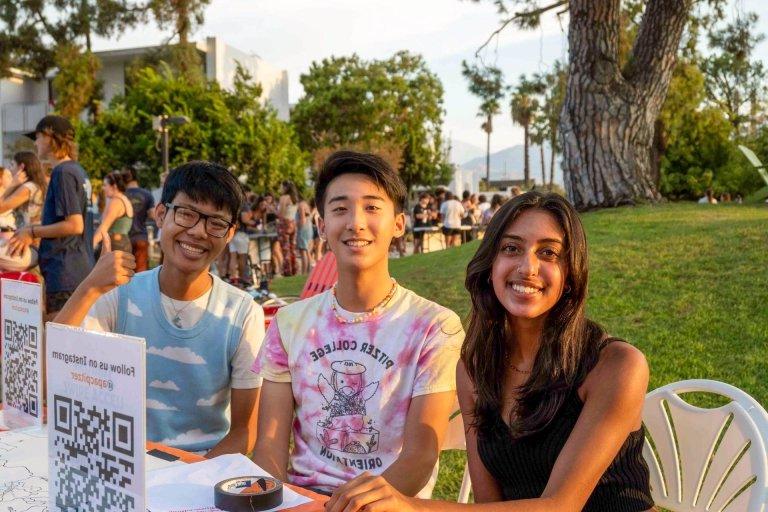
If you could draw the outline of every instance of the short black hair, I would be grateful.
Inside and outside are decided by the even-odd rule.
[[[204,161],[192,161],[174,168],[170,173],[164,183],[161,198],[161,203],[171,203],[179,192],[183,192],[192,200],[198,202],[209,202],[219,209],[228,209],[232,215],[232,223],[237,220],[244,201],[244,195],[240,184],[232,173],[225,167],[215,163]]]
[[[400,177],[388,163],[378,155],[346,150],[341,150],[333,153],[326,159],[318,176],[315,186],[315,196],[319,214],[324,217],[324,203],[326,190],[331,182],[336,178],[345,174],[361,174],[369,178],[386,193],[394,205],[395,213],[403,213],[407,193],[406,188]]]
[[[480,194],[478,199],[480,203],[483,203],[487,201],[487,199],[485,195],[484,194]]]
[[[138,181],[136,168],[132,165],[125,165],[122,170],[123,176],[126,182]]]

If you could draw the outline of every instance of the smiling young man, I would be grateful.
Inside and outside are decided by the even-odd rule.
[[[433,473],[455,395],[455,368],[464,334],[458,315],[405,289],[389,277],[388,252],[391,240],[404,233],[405,186],[391,167],[379,156],[343,151],[331,155],[318,176],[315,195],[320,217],[319,227],[337,261],[339,279],[334,289],[280,309],[271,325],[253,369],[264,378],[255,461],[272,474],[291,483],[328,493],[365,471],[381,475],[402,493],[413,496],[426,487]],[[294,437],[294,449],[289,453],[291,429]]]
[[[162,266],[134,275],[135,261],[131,254],[118,251],[104,255],[77,289],[56,318],[57,322],[105,331],[144,337],[147,343],[147,436],[149,440],[192,451],[207,451],[208,457],[226,453],[248,453],[253,447],[261,378],[249,371],[264,336],[264,311],[248,295],[209,273],[210,266],[234,235],[234,223],[243,201],[242,190],[233,175],[224,167],[206,162],[191,162],[174,169],[165,182],[160,203],[155,209],[164,257]]]

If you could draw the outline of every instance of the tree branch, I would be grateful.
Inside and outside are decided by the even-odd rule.
[[[569,0],[560,0],[555,3],[530,11],[521,12],[515,13],[515,15],[503,21],[499,28],[492,33],[483,44],[479,47],[475,53],[475,57],[479,57],[479,53],[490,43],[493,38],[499,34],[511,23],[517,20],[539,16],[553,9],[560,7],[569,3]],[[566,9],[558,13],[558,15],[568,10]]]

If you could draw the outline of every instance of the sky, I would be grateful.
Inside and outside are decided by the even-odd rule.
[[[500,18],[491,0],[476,2],[465,0],[246,0],[213,0],[206,10],[204,24],[196,30],[193,39],[200,40],[213,35],[243,51],[258,55],[272,64],[288,71],[290,103],[296,103],[303,93],[299,79],[300,75],[308,70],[311,63],[327,57],[357,54],[366,59],[384,59],[403,49],[423,55],[430,69],[439,76],[445,89],[444,104],[446,110],[444,132],[454,140],[485,149],[485,135],[480,128],[482,120],[477,117],[479,100],[468,92],[466,80],[461,75],[461,60],[474,61],[476,51],[498,26]],[[555,59],[565,59],[567,52],[567,14],[559,19],[552,12],[544,17],[541,28],[525,31],[509,26],[482,53],[485,63],[495,63],[503,70],[507,83],[513,84],[520,75],[546,71]],[[168,36],[151,23],[128,32],[117,40],[96,40],[94,45],[95,50],[101,50],[158,44]],[[490,149],[496,151],[523,142],[522,129],[512,124],[506,99],[503,111],[495,120]],[[768,34],[768,2],[764,0],[732,0],[729,13],[754,11],[760,15],[760,30]],[[757,57],[768,65],[768,40],[757,48]]]

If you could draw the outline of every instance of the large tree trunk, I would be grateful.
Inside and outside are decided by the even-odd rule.
[[[651,151],[654,133],[654,125],[667,93],[679,44],[690,7],[690,0],[648,0],[628,67],[622,72],[618,65],[620,18],[620,0],[570,0],[569,52],[570,64],[566,94],[560,121],[561,138],[563,147],[565,188],[569,198],[578,209],[620,205],[661,199],[651,173]]]

